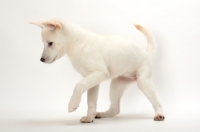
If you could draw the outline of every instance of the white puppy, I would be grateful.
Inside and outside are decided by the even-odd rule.
[[[107,35],[102,35],[91,32],[69,22],[61,19],[54,19],[49,21],[41,22],[31,22],[31,24],[35,24],[42,28],[42,38],[44,45],[44,50],[41,59],[42,62],[47,63],[51,63],[57,60],[67,53],[74,67],[83,77],[75,86],[73,94],[69,103],[69,112],[76,110],[79,105],[83,92],[87,91],[88,105],[88,111],[86,116],[81,118],[80,121],[84,123],[88,123],[93,122],[94,118],[102,118],[111,117],[117,115],[120,111],[120,99],[127,85],[133,82],[137,81],[137,84],[140,89],[152,104],[155,111],[155,115],[154,120],[159,121],[164,120],[163,112],[161,105],[158,100],[151,80],[150,81],[151,73],[151,57],[155,48],[155,44],[153,39],[151,35],[148,30],[143,27],[139,25],[134,26],[139,30],[146,36],[148,43],[148,47],[146,51],[131,41],[124,38],[115,36]],[[99,84],[106,79],[112,79],[110,90],[110,102],[111,100],[110,108],[105,112],[96,112],[96,105],[99,87]]]

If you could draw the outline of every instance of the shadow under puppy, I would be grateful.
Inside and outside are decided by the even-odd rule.
[[[60,58],[66,54],[68,55],[75,69],[82,75],[83,79],[79,81],[76,85],[68,106],[69,112],[75,111],[79,105],[83,92],[87,91],[88,105],[88,110],[87,115],[81,118],[80,121],[83,123],[88,123],[93,122],[94,118],[104,118],[111,117],[117,115],[120,111],[120,99],[126,87],[131,83],[137,81],[137,84],[140,89],[152,104],[155,111],[155,115],[154,120],[159,121],[165,120],[164,119],[162,107],[156,95],[151,79],[152,70],[151,69],[151,57],[155,48],[155,44],[154,40],[152,36],[147,29],[139,25],[134,26],[145,35],[148,43],[148,47],[146,51],[142,48],[137,45],[133,42],[125,38],[117,36],[109,35],[102,35],[91,32],[69,22],[62,19],[54,19],[47,21],[29,22],[42,28],[42,38],[44,45],[44,50],[42,54],[41,61],[45,63],[52,63]],[[96,106],[99,88],[99,84],[103,81],[108,79],[112,79],[110,89],[110,100],[111,102],[110,107],[107,111],[103,112],[96,112]]]

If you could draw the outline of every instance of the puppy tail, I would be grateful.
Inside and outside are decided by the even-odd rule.
[[[155,50],[156,46],[154,39],[150,32],[144,27],[140,25],[136,24],[135,23],[135,27],[144,34],[147,39],[148,45],[147,50],[146,50],[150,57],[152,57]]]

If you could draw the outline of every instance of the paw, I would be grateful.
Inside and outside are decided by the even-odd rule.
[[[154,120],[157,121],[162,121],[166,118],[162,115],[160,114],[156,114],[158,115],[155,115]]]
[[[68,108],[68,112],[72,112],[76,110],[78,108],[70,107]]]
[[[69,112],[73,112],[74,111],[78,108],[80,101],[81,100],[76,99],[72,99],[69,104],[68,109]]]
[[[95,119],[96,117],[96,119],[105,118],[112,117],[120,113],[119,112],[119,111],[115,109],[113,110],[114,109],[110,109],[105,112],[100,112],[96,113]]]
[[[100,119],[101,118],[100,113],[96,113],[95,119]]]
[[[87,117],[82,117],[80,120],[81,123],[92,123],[93,122],[93,118]]]

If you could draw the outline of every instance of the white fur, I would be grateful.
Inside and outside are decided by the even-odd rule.
[[[146,37],[148,42],[148,47],[146,51],[131,41],[127,39],[121,37],[108,35],[102,35],[96,34],[64,20],[60,19],[54,19],[49,21],[43,22],[33,22],[31,23],[37,25],[42,28],[42,37],[44,44],[44,50],[42,56],[45,60],[45,63],[51,63],[58,59],[67,53],[74,67],[83,77],[75,86],[73,94],[69,103],[69,112],[73,112],[79,105],[82,93],[88,90],[88,112],[85,117],[81,118],[81,122],[92,122],[95,116],[101,118],[114,116],[119,113],[120,109],[119,107],[120,101],[121,96],[127,85],[135,81],[137,81],[138,86],[140,89],[146,96],[152,104],[154,108],[156,113],[155,120],[163,120],[164,118],[161,105],[158,100],[151,81],[150,79],[151,75],[151,57],[155,48],[155,44],[153,39],[151,35],[148,30],[143,27],[139,25],[135,25],[137,29],[141,31]],[[111,87],[110,92],[110,99],[111,103],[110,108],[106,112],[96,113],[96,106],[97,98],[98,94],[99,84],[106,79],[112,79]],[[48,42],[53,42],[53,46],[48,46]]]

